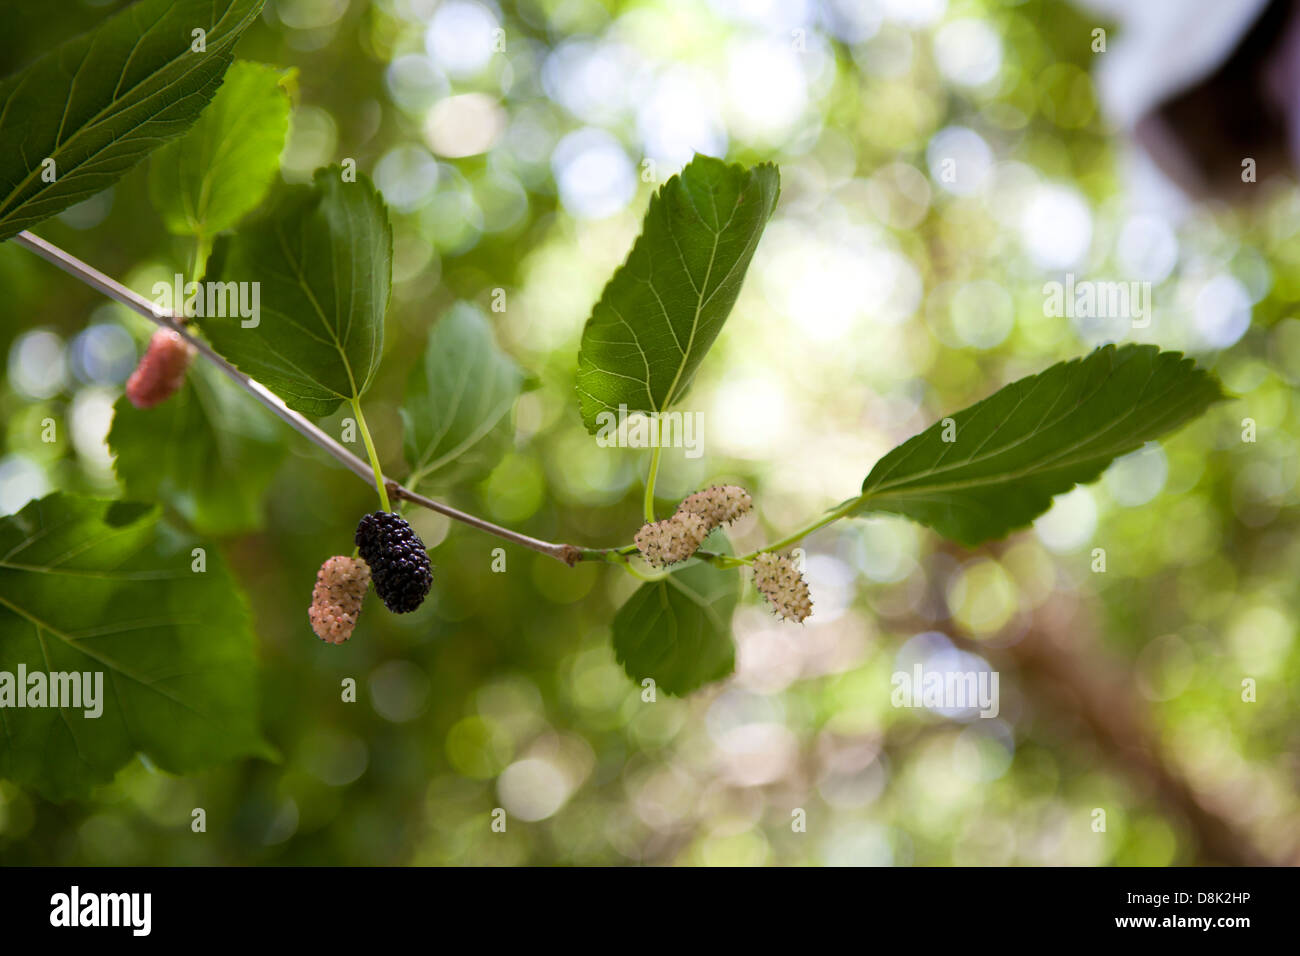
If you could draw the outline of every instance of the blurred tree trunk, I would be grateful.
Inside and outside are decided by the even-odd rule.
[[[969,638],[956,630],[954,622],[948,622],[950,636],[964,649],[986,658],[998,671],[1013,674],[1035,712],[1075,733],[1081,733],[1105,756],[1112,769],[1128,777],[1137,792],[1151,794],[1163,810],[1185,824],[1197,843],[1196,863],[1239,866],[1288,865],[1296,862],[1294,846],[1282,839],[1266,850],[1258,847],[1231,806],[1213,803],[1198,792],[1166,754],[1152,727],[1147,708],[1137,692],[1132,670],[1102,647],[1080,616],[1074,613],[1054,614],[1049,610],[1036,616],[1030,627],[1016,643],[1000,647]]]

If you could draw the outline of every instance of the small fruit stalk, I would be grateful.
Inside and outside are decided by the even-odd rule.
[[[348,640],[354,630],[371,576],[366,562],[343,556],[333,556],[325,561],[318,572],[309,610],[309,618],[313,630],[321,640],[338,645]]]
[[[406,613],[416,610],[422,603],[432,587],[432,566],[424,544],[405,519],[392,512],[380,511],[363,516],[356,530],[355,541],[362,559],[370,566],[376,592],[389,610],[395,613]]]
[[[154,333],[147,349],[126,384],[125,393],[130,402],[138,409],[149,409],[159,404],[177,392],[183,384],[188,367],[195,354],[195,349],[172,329],[160,329]]]

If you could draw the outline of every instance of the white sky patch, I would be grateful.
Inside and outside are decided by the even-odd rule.
[[[804,571],[815,605],[815,611],[817,622],[826,623],[839,619],[851,605],[856,594],[854,585],[855,575],[853,568],[841,559],[829,554],[807,554]]]
[[[450,93],[450,86],[446,77],[426,55],[416,53],[399,56],[389,65],[385,73],[385,84],[390,96],[398,106],[413,113],[421,113]]]
[[[426,149],[410,145],[402,145],[388,151],[375,166],[375,182],[389,205],[400,211],[408,212],[420,207],[431,197],[438,184],[438,163]]]
[[[426,49],[433,61],[453,77],[469,77],[477,74],[485,67],[494,53],[493,46],[499,24],[494,13],[484,6],[471,0],[450,0],[438,7],[426,31],[425,40]]]
[[[1103,481],[1107,490],[1116,502],[1127,507],[1134,507],[1148,503],[1158,495],[1165,485],[1168,474],[1168,463],[1166,455],[1158,443],[1150,442],[1138,450],[1116,459],[1103,475]]]
[[[865,0],[823,0],[822,9],[822,17],[828,29],[841,40],[847,43],[859,43],[873,37],[879,29],[882,21],[882,12],[879,4]]]
[[[31,398],[40,399],[50,398],[63,390],[67,384],[68,374],[64,342],[59,335],[46,329],[37,329],[22,334],[11,345],[8,360],[8,371],[10,383],[16,390]]]
[[[790,425],[788,409],[789,401],[783,388],[770,377],[729,380],[719,388],[715,396],[712,409],[707,418],[710,445],[716,445],[721,452],[747,458],[763,457],[778,449],[788,447]]]
[[[584,122],[596,125],[614,124],[630,110],[634,81],[645,67],[640,54],[632,48],[620,43],[582,38],[562,42],[546,59],[542,72],[543,85],[549,96]]]
[[[1022,215],[1020,225],[1021,241],[1025,252],[1036,265],[1045,270],[1066,269],[1080,264],[1087,254],[1091,243],[1093,227],[1092,213],[1082,196],[1074,189],[1058,185],[1037,186]]]
[[[426,140],[434,152],[442,156],[457,158],[481,154],[490,150],[504,131],[506,122],[505,111],[493,97],[483,93],[469,93],[442,99],[428,113],[425,125]]]
[[[128,332],[120,325],[114,322],[98,322],[90,325],[77,335],[69,346],[68,353],[73,374],[81,381],[99,385],[120,385],[124,383],[135,366],[137,355],[135,343]]]
[[[569,134],[558,143],[552,157],[553,171],[563,205],[575,217],[585,219],[602,219],[620,211],[630,202],[637,188],[636,171],[620,143],[610,133],[594,128],[586,128]]]
[[[1151,215],[1137,215],[1129,218],[1123,224],[1116,244],[1115,257],[1124,275],[1138,280],[1159,283],[1169,276],[1178,260],[1178,243],[1173,230],[1168,221],[1162,217]]]
[[[1089,488],[1081,486],[1056,497],[1050,509],[1036,520],[1033,526],[1036,536],[1048,550],[1058,554],[1072,553],[1082,548],[1092,540],[1098,522],[1098,509],[1093,495]]]
[[[1196,296],[1193,317],[1195,328],[1203,344],[1212,348],[1226,348],[1236,343],[1245,333],[1251,322],[1251,298],[1248,291],[1240,281],[1228,274],[1219,274],[1210,279]]]
[[[884,16],[895,23],[913,27],[927,26],[938,22],[947,10],[947,0],[875,0],[883,10]]]
[[[708,0],[714,9],[733,20],[752,23],[761,26],[773,28],[795,28],[812,20],[813,7],[812,0]]]
[[[667,167],[660,173],[679,168],[689,162],[695,152],[716,156],[726,155],[728,141],[717,107],[719,95],[716,85],[710,77],[689,70],[672,70],[660,77],[637,112],[637,124],[647,157]]]
[[[927,147],[926,156],[932,182],[942,189],[954,195],[965,196],[975,195],[983,188],[993,163],[992,152],[985,140],[968,127],[950,126],[939,131],[931,139]]]
[[[727,50],[725,80],[730,126],[740,139],[763,143],[776,143],[787,137],[802,117],[808,105],[808,86],[799,57],[789,42],[764,39],[749,39],[732,43]]]
[[[11,454],[0,459],[0,514],[14,514],[32,500],[43,497],[52,489],[44,469],[39,464],[20,454]]]
[[[528,758],[513,763],[506,767],[497,780],[497,791],[508,816],[529,822],[543,820],[555,814],[567,801],[573,792],[567,775],[552,762],[541,758]]]
[[[1002,62],[1003,51],[1001,42],[996,32],[985,21],[977,19],[960,19],[949,22],[939,29],[934,39],[934,51],[940,71],[955,84],[968,87],[982,86],[996,77]]]
[[[840,341],[860,330],[865,322],[895,327],[912,316],[921,302],[922,280],[912,261],[893,248],[890,240],[876,229],[838,225],[816,226],[794,221],[780,221],[769,226],[760,250],[759,268],[753,269],[771,306],[793,321],[808,340],[822,344]]]
[[[90,386],[78,390],[71,404],[70,415],[72,443],[79,456],[87,463],[99,470],[107,470],[111,467],[112,456],[105,440],[113,419],[113,404],[118,394],[118,390],[95,386]]]

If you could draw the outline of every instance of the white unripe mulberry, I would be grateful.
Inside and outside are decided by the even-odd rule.
[[[678,514],[687,513],[695,514],[704,519],[709,530],[731,522],[748,512],[752,506],[752,498],[743,487],[732,485],[711,487],[691,494],[681,502],[677,509]]]
[[[643,558],[650,564],[657,567],[663,567],[684,561],[691,557],[700,546],[710,529],[702,517],[690,513],[678,513],[671,518],[646,524],[637,532],[634,541]]]
[[[788,557],[765,552],[756,556],[753,565],[755,586],[766,599],[779,618],[802,622],[812,613],[812,603],[808,586],[802,575]]]
[[[364,561],[343,556],[334,556],[324,562],[318,572],[309,610],[309,618],[314,632],[324,641],[334,644],[340,644],[348,640],[356,624],[364,597],[370,582],[370,569]]]

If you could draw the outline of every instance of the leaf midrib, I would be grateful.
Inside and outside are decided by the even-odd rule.
[[[1045,462],[1037,462],[1016,471],[936,485],[926,485],[914,488],[905,487],[911,481],[923,479],[924,475],[888,486],[880,486],[863,493],[861,500],[865,502],[880,498],[895,499],[910,497],[929,497],[945,492],[1000,485],[1036,474],[1064,470],[1093,461],[1111,461],[1119,453],[1105,449],[1095,454],[1072,460],[1061,462],[1058,456]],[[1198,392],[1190,390],[1184,401],[1174,405],[1156,420],[1154,427],[1158,433],[1161,423],[1175,412],[1182,412],[1184,404],[1201,397]],[[1078,442],[1064,450],[1061,454],[1066,454],[1099,437],[1119,423],[1119,419],[1106,429],[1091,436],[1083,442]]]
[[[699,607],[706,615],[714,627],[720,631],[725,630],[725,625],[713,607],[713,603],[700,594],[677,579],[674,574],[670,574],[662,580],[676,589]]]
[[[1113,363],[1106,375],[1090,393],[1077,399],[1073,406],[1063,413],[1050,425],[1045,424],[1046,417],[1028,434],[983,456],[976,455],[970,458],[942,468],[935,467],[894,482],[878,484],[871,488],[871,492],[884,492],[947,472],[954,471],[994,459],[1042,435],[1046,429],[1060,423],[1097,395],[1114,376],[1117,367]],[[1083,439],[1066,447],[1046,463],[1039,461],[1017,472],[1006,473],[1007,478],[1022,477],[1025,473],[1043,469],[1043,464],[1049,464],[1090,442],[1095,441],[1125,421],[1144,404],[1143,394],[1158,370],[1153,362],[1136,400],[1132,402],[1124,415],[1111,421],[1106,428],[1091,433]],[[1175,379],[1165,390],[1145,404],[1156,404],[1180,385]],[[1037,389],[1037,383],[1017,401],[1007,418]],[[886,474],[895,472],[906,456],[903,457]],[[1054,401],[1047,414],[1056,406]],[[1196,395],[1195,390],[1189,390],[1190,395]],[[918,441],[917,448],[925,443]],[[1005,420],[996,427],[1001,428]],[[927,488],[943,487],[931,485]],[[1057,467],[1067,467],[1067,463]]]
[[[494,407],[493,411],[466,439],[449,449],[432,461],[427,460],[431,451],[421,458],[419,466],[412,469],[412,481],[416,482],[435,473],[445,465],[458,458],[485,438],[503,418],[515,400],[512,396]],[[437,447],[436,443],[429,446],[431,450]]]
[[[962,468],[995,458],[1031,440],[1042,433],[1045,428],[1053,427],[1075,412],[1086,402],[1092,399],[1114,375],[1115,367],[1113,361],[1106,375],[1091,392],[1078,398],[1074,404],[1048,426],[1047,421],[1056,403],[1064,393],[1064,387],[1047,411],[1042,419],[1029,434],[1006,445],[1000,447],[983,456],[976,454],[964,461],[942,468],[938,467],[939,462],[926,471],[897,482],[892,485],[882,483],[873,490],[886,490],[911,481]],[[1037,389],[1042,383],[1043,379],[1041,374],[1035,383],[1017,402],[997,428],[1001,428],[1005,422]],[[881,482],[900,467],[912,453],[924,446],[925,442],[918,440],[912,450],[894,463],[887,472],[880,477]],[[980,403],[981,406],[987,407],[993,396]],[[951,443],[945,449],[945,453],[953,447],[956,443]],[[975,415],[984,409],[977,407]],[[996,428],[989,437],[996,433]],[[987,437],[982,445],[987,443]],[[967,428],[972,423],[967,423]]]
[[[343,364],[352,391],[352,395],[342,395],[333,389],[315,382],[327,391],[345,400],[356,400],[359,396],[350,360],[341,344],[336,331],[331,327],[327,318],[298,262],[290,250],[282,228],[278,224],[275,231],[282,251],[293,271],[295,280],[301,290],[305,293],[322,325],[331,338]],[[333,261],[330,265],[331,276],[337,281]]]
[[[699,288],[695,287],[692,279],[692,287],[696,294],[697,303],[686,348],[683,352],[678,342],[682,357],[675,376],[664,398],[663,408],[670,406],[676,399],[677,386],[689,362],[703,309],[712,298],[708,291],[709,282],[714,264],[719,243],[722,235],[731,224],[740,205],[739,196],[726,223],[720,223],[713,233],[713,242],[706,274]],[[690,269],[675,232],[672,227],[671,217],[666,216],[666,227],[689,280]],[[715,222],[718,222],[718,215],[715,189],[709,189],[709,196]],[[655,403],[647,371],[647,391],[651,399],[653,412],[657,413],[662,409]],[[676,340],[676,332],[664,308],[665,319]],[[687,199],[692,198],[683,181],[681,188]],[[736,259],[737,263],[743,259],[745,251],[743,248]],[[653,277],[650,284],[658,299],[657,289],[653,289]],[[741,194],[749,183],[742,183]],[[754,181],[751,175],[749,182]]]

